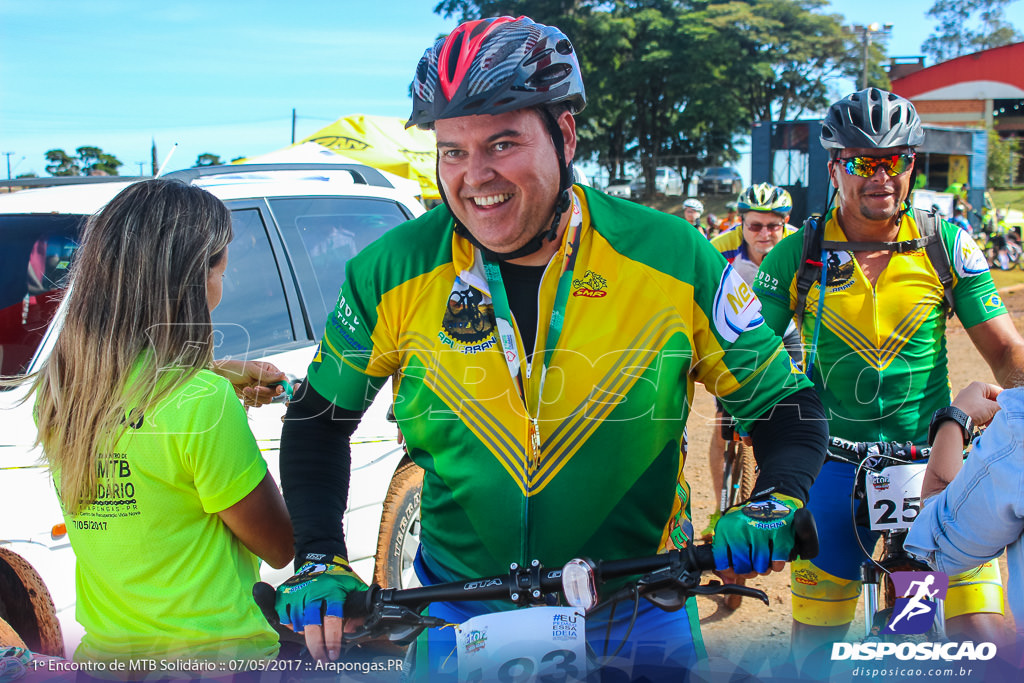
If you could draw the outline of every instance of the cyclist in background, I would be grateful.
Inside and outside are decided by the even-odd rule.
[[[711,244],[721,253],[748,285],[752,286],[758,269],[765,255],[784,237],[796,231],[788,222],[792,208],[792,198],[786,190],[767,183],[750,185],[740,193],[737,200],[742,229],[724,233],[711,240]],[[716,417],[712,431],[709,455],[709,464],[715,501],[722,490],[725,440],[722,431],[722,423],[727,417],[720,402],[716,400]],[[795,360],[799,360],[799,338],[795,326],[791,326],[783,337],[783,341]],[[708,525],[701,533],[702,539],[711,540],[721,512],[716,509],[712,514]]]
[[[411,459],[424,470],[417,576],[425,585],[507,573],[512,562],[528,567],[533,558],[555,568],[575,556],[606,559],[645,556],[693,539],[680,445],[695,380],[712,388],[750,432],[761,464],[756,507],[735,509],[720,519],[714,545],[718,569],[743,575],[782,569],[794,542],[792,520],[824,457],[825,426],[814,391],[761,320],[757,303],[710,244],[678,218],[570,182],[577,137],[574,114],[587,102],[575,49],[561,30],[523,18],[499,17],[464,23],[427,50],[414,73],[411,124],[436,130],[441,206],[392,230],[349,261],[338,304],[300,390],[288,408],[281,444],[282,482],[296,532],[298,574],[278,589],[277,608],[283,622],[302,632],[313,655],[322,660],[338,658],[346,594],[366,588],[348,565],[342,525],[349,484],[349,439],[363,411],[388,378],[394,376],[394,412]],[[703,653],[697,611],[691,602],[670,614],[648,604],[587,614],[587,637],[600,657],[624,640],[632,677],[660,680],[694,664]],[[454,629],[429,629],[416,643],[416,673],[430,675],[453,663]],[[510,605],[432,604],[430,614],[454,623]],[[450,309],[452,298],[467,302],[466,309]],[[482,326],[463,325],[469,311]],[[755,518],[768,505],[771,518]]]
[[[837,247],[819,250],[826,292],[817,280],[806,295],[806,306],[798,312],[796,278],[803,258],[804,228],[772,251],[762,263],[755,288],[769,326],[781,333],[795,314],[802,317],[801,332],[806,351],[804,367],[815,384],[829,415],[829,434],[855,441],[896,441],[926,444],[932,412],[950,403],[945,336],[944,287],[924,250],[908,243],[921,235],[906,199],[913,182],[914,149],[925,141],[920,118],[908,99],[872,87],[847,96],[830,107],[823,122],[820,143],[831,153],[828,168],[836,204],[819,222],[825,241],[858,243],[856,250]],[[860,589],[859,566],[864,558],[850,521],[850,495],[854,488],[854,466],[829,461],[814,484],[810,505],[818,525],[822,551],[814,561],[792,563],[794,653],[801,656],[823,643],[843,639],[853,618]],[[996,292],[983,255],[969,234],[942,220],[937,227],[953,273],[952,296],[956,314],[1001,384],[1021,384],[1024,365],[1024,344]],[[952,638],[997,641],[1002,622],[1003,592],[997,564],[988,563],[968,581],[953,576],[945,606]],[[858,530],[865,548],[872,548],[878,535],[861,526]]]
[[[973,234],[973,229],[965,215],[964,206],[957,201],[954,201],[953,214],[949,221],[951,223],[955,225],[968,234]]]
[[[709,237],[708,229],[701,225],[701,216],[704,210],[703,202],[695,198],[691,197],[683,201],[683,218],[701,232],[705,237]]]
[[[718,224],[718,229],[720,234],[733,230],[741,224],[741,217],[738,210],[738,202],[731,201],[726,204],[727,213]]]

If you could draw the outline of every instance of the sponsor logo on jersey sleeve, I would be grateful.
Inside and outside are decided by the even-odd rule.
[[[958,230],[954,248],[954,269],[959,277],[970,277],[978,275],[989,270],[988,264],[981,250],[971,236],[962,230]]]
[[[718,334],[728,342],[735,342],[743,331],[755,328],[763,323],[760,301],[755,297],[752,289],[732,267],[728,266],[723,273],[713,304],[713,319]]]

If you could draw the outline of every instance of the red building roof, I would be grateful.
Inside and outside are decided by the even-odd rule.
[[[1024,41],[959,57],[912,73],[904,77],[892,80],[892,91],[904,97],[914,100],[977,100],[1000,99],[1024,99],[1024,71],[1021,67],[1024,62]]]

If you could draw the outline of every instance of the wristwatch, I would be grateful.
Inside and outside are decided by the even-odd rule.
[[[934,440],[938,429],[941,424],[948,420],[955,421],[960,427],[963,433],[963,443],[965,447],[970,443],[973,436],[974,427],[972,419],[968,414],[954,406],[950,405],[937,410],[934,413],[930,423],[928,440],[930,445],[934,445]]]

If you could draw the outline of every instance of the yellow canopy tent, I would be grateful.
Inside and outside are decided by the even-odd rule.
[[[434,133],[416,128],[405,129],[402,118],[354,114],[340,119],[297,143],[313,142],[361,163],[419,182],[424,199],[440,199],[436,183],[436,146]]]

